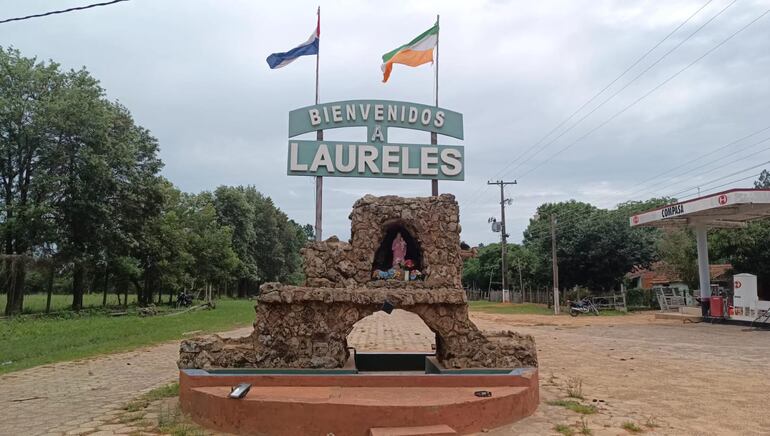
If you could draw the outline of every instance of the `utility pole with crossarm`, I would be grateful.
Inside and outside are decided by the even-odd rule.
[[[501,246],[502,268],[502,286],[503,300],[504,302],[509,301],[507,285],[507,270],[506,247],[507,234],[505,224],[505,204],[511,204],[512,200],[505,198],[504,189],[505,185],[513,185],[518,182],[514,181],[507,182],[499,180],[494,182],[488,181],[488,185],[498,185],[500,188],[501,223]]]

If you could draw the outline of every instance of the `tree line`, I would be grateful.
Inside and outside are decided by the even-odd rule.
[[[556,240],[560,289],[570,289],[576,286],[600,293],[619,289],[627,273],[635,267],[647,268],[655,261],[665,261],[693,289],[698,289],[697,251],[693,232],[686,228],[664,229],[629,226],[629,216],[676,202],[674,198],[654,198],[649,200],[623,203],[611,210],[599,208],[588,203],[573,201],[542,204],[525,229],[522,244],[508,244],[507,257],[509,268],[508,282],[514,287],[534,288],[552,285],[551,215],[556,219]],[[746,229],[713,229],[708,234],[710,263],[731,263],[736,272],[749,272],[757,275],[760,287],[770,285],[770,251],[766,248],[770,237],[770,220],[757,220],[749,223]],[[478,257],[465,260],[463,279],[464,286],[487,289],[492,281],[492,288],[499,287],[501,268],[501,251],[498,243],[480,247]],[[755,188],[770,188],[770,172],[764,170],[755,184]]]
[[[253,186],[219,187],[214,192],[184,193],[160,175],[163,164],[158,155],[159,143],[148,130],[136,124],[127,108],[107,98],[104,88],[84,69],[64,71],[58,64],[22,56],[18,50],[0,47],[0,237],[3,243],[0,275],[7,300],[5,315],[20,314],[29,278],[44,276],[45,287],[50,293],[56,282],[64,281],[72,295],[72,309],[82,309],[84,291],[99,288],[106,296],[108,291],[123,293],[126,303],[129,290],[135,292],[140,305],[151,304],[164,289],[169,296],[182,290],[213,289],[242,297],[255,290],[261,282],[276,280],[298,281],[300,261],[299,250],[313,230],[293,222]]]

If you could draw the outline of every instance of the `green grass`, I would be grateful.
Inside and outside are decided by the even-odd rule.
[[[628,315],[625,312],[616,310],[612,309],[614,310],[600,310],[600,316],[619,316]]]
[[[123,409],[129,412],[135,412],[146,408],[151,402],[166,398],[175,397],[179,395],[179,384],[176,382],[164,386],[156,388],[129,402]]]
[[[639,426],[632,422],[624,422],[621,427],[627,431],[633,433],[639,433],[643,431]]]
[[[23,307],[23,313],[27,314],[36,313],[43,313],[45,310],[47,296],[44,294],[30,294],[24,296]],[[71,309],[72,303],[72,295],[52,294],[51,305],[51,311],[53,312]],[[103,295],[96,292],[92,294],[84,294],[83,299],[83,304],[84,308],[92,308],[101,307]],[[117,297],[113,292],[107,295],[107,306],[118,307],[118,301]],[[0,294],[0,314],[4,313],[8,297],[4,294]],[[128,294],[129,304],[134,304],[136,301],[136,294]],[[168,296],[164,295],[164,301],[167,301]]]
[[[596,413],[597,409],[594,405],[585,405],[573,400],[557,400],[547,402],[547,404],[555,406],[559,406],[564,407],[577,413],[587,415]]]
[[[544,304],[526,303],[515,304],[511,303],[500,303],[484,301],[470,301],[469,306],[470,310],[490,313],[503,314],[518,314],[553,315],[553,309]],[[625,315],[625,312],[614,310],[601,310],[599,316],[616,316]],[[569,315],[568,309],[562,307],[560,315]],[[594,316],[593,314],[587,315],[583,314],[579,316],[586,317]]]
[[[163,316],[139,317],[132,314],[116,318],[102,313],[66,313],[60,317],[32,317],[24,316],[0,320],[0,374],[44,364],[133,349],[143,346],[181,338],[183,333],[192,331],[211,332],[222,331],[249,324],[254,320],[253,300],[218,300],[215,310],[197,310],[174,316]]]
[[[157,430],[162,433],[174,436],[204,436],[206,433],[194,424],[187,422],[188,421],[181,411],[178,405],[172,408],[161,408],[159,412]]]
[[[483,301],[470,301],[469,306],[470,310],[492,313],[503,314],[529,314],[548,315],[553,314],[553,310],[549,308],[545,305],[529,303],[516,304],[508,303],[499,303]]]
[[[573,430],[570,426],[562,424],[558,424],[554,427],[554,431],[561,434],[565,436],[571,436],[575,435]]]

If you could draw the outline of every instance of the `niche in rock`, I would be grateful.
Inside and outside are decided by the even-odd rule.
[[[422,256],[421,249],[417,240],[409,230],[401,223],[395,223],[386,226],[384,230],[384,235],[380,245],[375,254],[373,264],[373,270],[381,270],[386,271],[393,267],[393,243],[399,233],[406,244],[405,260],[411,260],[414,266],[413,268],[419,270],[423,271]]]

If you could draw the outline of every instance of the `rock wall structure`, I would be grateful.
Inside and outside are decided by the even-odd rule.
[[[444,194],[435,197],[417,198],[406,198],[395,196],[376,197],[368,195],[356,201],[349,217],[351,221],[351,243],[341,242],[335,236],[323,241],[312,242],[301,251],[305,262],[306,285],[314,287],[355,287],[369,284],[375,254],[388,230],[394,227],[405,229],[416,240],[422,252],[422,269],[426,276],[425,285],[433,287],[448,287],[461,288],[462,262],[460,247],[459,207],[453,195]]]
[[[344,366],[350,355],[346,338],[356,322],[383,308],[386,302],[393,307],[416,313],[436,335],[436,354],[439,361],[447,368],[513,368],[538,366],[533,337],[510,332],[484,334],[470,321],[465,293],[461,287],[462,259],[469,254],[460,249],[459,206],[452,195],[446,194],[437,197],[413,198],[366,196],[355,203],[351,214],[352,236],[350,242],[341,242],[334,236],[323,242],[311,242],[302,251],[306,276],[306,286],[287,286],[272,282],[263,285],[255,307],[256,315],[253,334],[243,338],[227,339],[217,335],[182,341],[178,364],[180,368],[252,367],[263,368],[336,368]],[[423,281],[372,280],[376,252],[383,246],[383,237],[394,229],[407,232],[417,245],[424,277]]]

